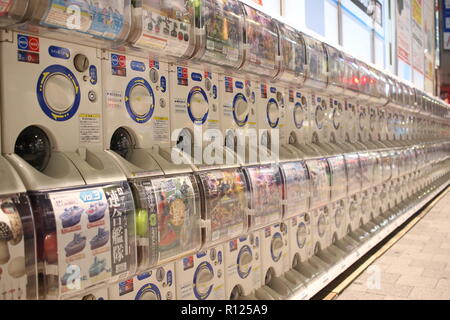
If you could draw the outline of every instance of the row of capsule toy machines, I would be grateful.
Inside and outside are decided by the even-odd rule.
[[[0,202],[0,293],[6,299],[285,299],[339,262],[399,214],[403,202],[438,179],[427,174],[426,160],[438,166],[449,150],[436,145],[433,150],[425,148],[424,137],[434,142],[448,133],[445,120],[440,128],[427,115],[436,108],[433,100],[417,90],[237,0],[98,0],[8,0],[0,2],[1,167]],[[419,131],[428,123],[428,132]]]

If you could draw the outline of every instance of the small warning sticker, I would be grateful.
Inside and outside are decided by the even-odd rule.
[[[79,128],[80,132],[80,143],[92,143],[92,144],[101,142],[101,118],[100,114],[80,114],[79,118],[80,120],[80,124]]]
[[[124,101],[122,93],[120,91],[110,90],[108,91],[106,91],[106,106],[109,108],[119,108],[123,106]]]
[[[155,117],[153,121],[153,136],[154,142],[164,142],[169,141],[170,138],[169,133],[169,118],[165,117]]]

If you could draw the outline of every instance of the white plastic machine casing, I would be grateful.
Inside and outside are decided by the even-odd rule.
[[[202,250],[195,254],[184,258],[176,262],[176,270],[177,280],[176,284],[178,300],[225,300],[225,274],[223,250],[223,245],[219,245],[210,249]]]
[[[82,295],[75,297],[69,298],[68,300],[76,301],[83,300],[96,300],[100,301],[105,300],[111,300],[114,298],[110,298],[109,291],[108,293],[108,288],[105,286],[92,290],[85,290]]]
[[[168,73],[168,64],[151,58],[144,58],[134,55],[111,51],[105,53],[105,58],[103,62],[104,114],[104,140],[105,148],[118,163],[129,179],[148,176],[161,175],[162,171],[154,159],[154,156],[160,160],[158,149],[169,148],[170,134],[170,127]],[[123,144],[132,150],[120,150]],[[123,142],[125,138],[129,139],[129,147]]]
[[[274,82],[274,78],[278,74],[280,66],[278,26],[272,18],[264,13],[246,4],[242,4],[244,15],[244,35],[244,61],[239,71],[244,76],[246,80],[252,82],[251,102],[255,101],[255,108],[257,136],[257,147],[253,139],[251,146],[247,147],[249,154],[244,161],[245,164],[254,164],[258,162],[266,163],[271,162],[272,151],[276,157],[277,150],[272,150],[272,145],[277,146],[279,131],[273,129],[279,129],[284,105],[283,89],[279,88],[277,83]],[[260,47],[264,43],[264,48]]]
[[[112,300],[176,300],[176,284],[175,263],[170,263],[148,271],[142,272],[129,279],[119,282],[108,287],[109,297]]]
[[[289,246],[289,268],[298,263],[303,262],[310,258],[312,254],[311,237],[309,207],[310,185],[308,170],[304,162],[290,162],[281,164],[281,168],[284,180],[284,199],[283,214],[284,222],[288,228]]]
[[[344,79],[344,94],[346,98],[346,103],[344,107],[344,112],[343,117],[344,121],[343,124],[345,140],[353,147],[353,151],[357,151],[362,147],[357,141],[358,111],[358,107],[357,98],[359,94],[359,68],[354,58],[344,53],[345,69],[346,71]]]
[[[302,158],[314,154],[314,150],[308,150],[305,145],[311,142],[308,135],[309,126],[307,105],[308,106],[307,96],[304,96],[301,89],[306,77],[306,47],[301,33],[287,25],[279,23],[281,60],[281,67],[277,79],[285,87],[283,92],[284,100],[284,111],[281,118],[280,133],[281,148],[280,155],[283,158],[293,158],[298,157]]]
[[[270,282],[267,277],[280,277],[287,271],[290,269],[289,263],[288,228],[286,224],[282,223],[278,223],[264,228],[259,231],[259,233],[261,244],[261,280],[263,284],[269,284]]]
[[[345,122],[347,121],[345,111],[346,106],[344,85],[345,87],[345,78],[348,71],[348,68],[342,52],[331,46],[324,43],[324,47],[327,54],[328,68],[328,85],[327,90],[330,94],[329,106],[331,109],[329,114],[330,128],[328,141],[337,148],[341,152],[351,151],[352,147],[346,144],[345,129]]]
[[[10,42],[1,42],[2,60],[2,89],[8,95],[2,95],[3,123],[3,151],[18,170],[29,190],[69,187],[80,185],[113,182],[122,180],[123,176],[120,170],[103,151],[102,122],[102,90],[101,65],[97,49],[73,44],[69,46],[62,42],[13,32]],[[37,126],[46,133],[52,147],[50,160],[43,172],[39,172],[15,153],[16,140],[22,131],[29,126]],[[74,68],[74,59],[78,54],[83,54],[87,59],[88,67],[81,73]],[[23,57],[29,61],[20,61]],[[29,77],[22,77],[26,73]],[[19,62],[17,59],[19,50]]]
[[[225,261],[226,273],[225,277],[226,281],[225,299],[236,298],[234,294],[245,297],[251,295],[254,291],[262,286],[261,267],[261,259],[260,248],[261,244],[259,231],[251,232],[247,235],[229,241],[224,244]]]
[[[329,138],[330,130],[330,115],[331,109],[329,105],[329,96],[324,94],[328,82],[327,61],[327,56],[324,48],[321,42],[305,34],[303,36],[306,45],[307,69],[307,76],[304,85],[304,95],[307,95],[310,124],[310,133],[311,143],[316,143],[319,147],[319,152],[332,153],[335,151],[327,144]]]
[[[348,194],[349,198],[348,203],[348,230],[354,231],[360,227],[361,223],[360,196],[361,198],[361,169],[359,161],[359,157],[357,153],[344,154],[345,159],[347,176],[348,182]]]
[[[347,212],[348,208],[347,188],[347,176],[344,156],[339,155],[337,156],[327,158],[330,169],[331,179],[331,200],[332,202],[330,206],[330,223],[332,238],[332,244],[343,238],[347,235],[347,223],[348,217]]]

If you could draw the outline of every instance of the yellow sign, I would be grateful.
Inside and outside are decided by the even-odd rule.
[[[423,22],[422,16],[423,0],[413,0],[412,7],[412,17],[415,22],[420,26],[422,26]]]

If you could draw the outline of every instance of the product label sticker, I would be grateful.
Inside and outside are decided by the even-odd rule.
[[[286,211],[286,216],[289,217],[298,214],[302,213],[309,209],[309,182],[308,172],[304,163],[302,162],[294,162],[282,164],[281,168],[285,179],[285,186],[286,192],[284,200],[287,200]]]
[[[18,61],[21,62],[31,63],[35,64],[39,64],[40,62],[40,58],[39,53],[29,52],[22,51],[18,51]]]
[[[68,60],[70,57],[70,51],[69,49],[57,46],[50,46],[48,50],[50,56],[61,59],[66,60]]]
[[[166,77],[162,76],[161,75],[160,82],[161,92],[164,93],[167,91],[167,82]]]
[[[83,32],[87,32],[92,24],[92,16],[88,1],[78,0],[49,0],[49,8],[46,12],[46,14],[41,21],[42,24],[46,26],[61,28]]]
[[[147,1],[142,4],[142,20],[141,25],[143,26],[142,33],[135,43],[137,47],[150,49],[159,53],[162,51],[176,57],[181,57],[186,54],[190,46],[193,15],[193,9],[189,0],[175,0],[170,2],[152,1]]]
[[[101,114],[80,114],[79,119],[79,131],[80,143],[84,144],[85,143],[90,143],[94,144],[101,143]]]
[[[145,72],[146,70],[146,68],[145,63],[143,63],[139,61],[131,61],[130,66],[132,70],[139,72]]]
[[[20,200],[16,197],[0,198],[0,236],[4,245],[0,259],[1,280],[0,291],[0,296],[5,300],[23,300],[27,299],[27,283],[26,264],[25,259],[26,255],[22,221],[19,211],[18,205]]]
[[[261,85],[261,98],[263,99],[267,99],[268,94],[267,91],[267,85],[263,83]]]
[[[96,85],[98,81],[97,67],[95,65],[91,65],[89,68],[90,83],[93,85]]]
[[[170,122],[168,117],[155,117],[153,118],[152,127],[152,131],[153,141],[158,142],[164,142],[169,140],[170,138]]]
[[[122,55],[115,54],[111,54],[111,59],[112,75],[117,76],[126,77],[127,75],[126,60],[126,56]]]
[[[160,65],[159,61],[150,59],[149,62],[149,68],[154,68],[158,70],[160,69]]]
[[[207,218],[211,221],[210,231],[211,241],[217,241],[223,239],[227,239],[238,236],[246,229],[247,221],[246,207],[247,209],[246,185],[244,177],[242,172],[237,170],[225,170],[223,171],[214,171],[200,174],[199,178],[203,187],[206,202],[205,206]]]
[[[18,34],[17,37],[18,49],[23,51],[38,52],[40,51],[40,43],[39,38],[20,34]]]
[[[18,34],[17,37],[17,41],[18,51],[17,58],[19,62],[38,64],[40,63],[40,57],[39,53],[40,49],[40,43],[39,38]]]
[[[246,168],[249,177],[251,190],[251,201],[252,207],[255,211],[255,225],[262,225],[277,221],[281,216],[282,207],[281,206],[282,193],[281,184],[281,176],[278,167],[274,167],[270,166],[263,166]]]
[[[183,67],[177,67],[177,73],[178,85],[183,86],[188,86],[189,82],[188,73],[188,69]]]
[[[134,225],[133,217],[134,213],[133,199],[130,191],[126,185],[112,185],[99,188],[95,188],[49,193],[49,197],[55,217],[58,248],[58,269],[60,294],[69,293],[81,290],[97,283],[110,280],[114,277],[129,271],[133,262],[132,257],[134,253],[131,242],[134,232],[130,232],[129,227]]]
[[[224,77],[225,92],[229,93],[233,93],[233,78],[231,77]]]
[[[123,95],[121,91],[109,90],[107,90],[106,93],[106,104],[108,108],[122,108],[124,105],[124,100]]]

